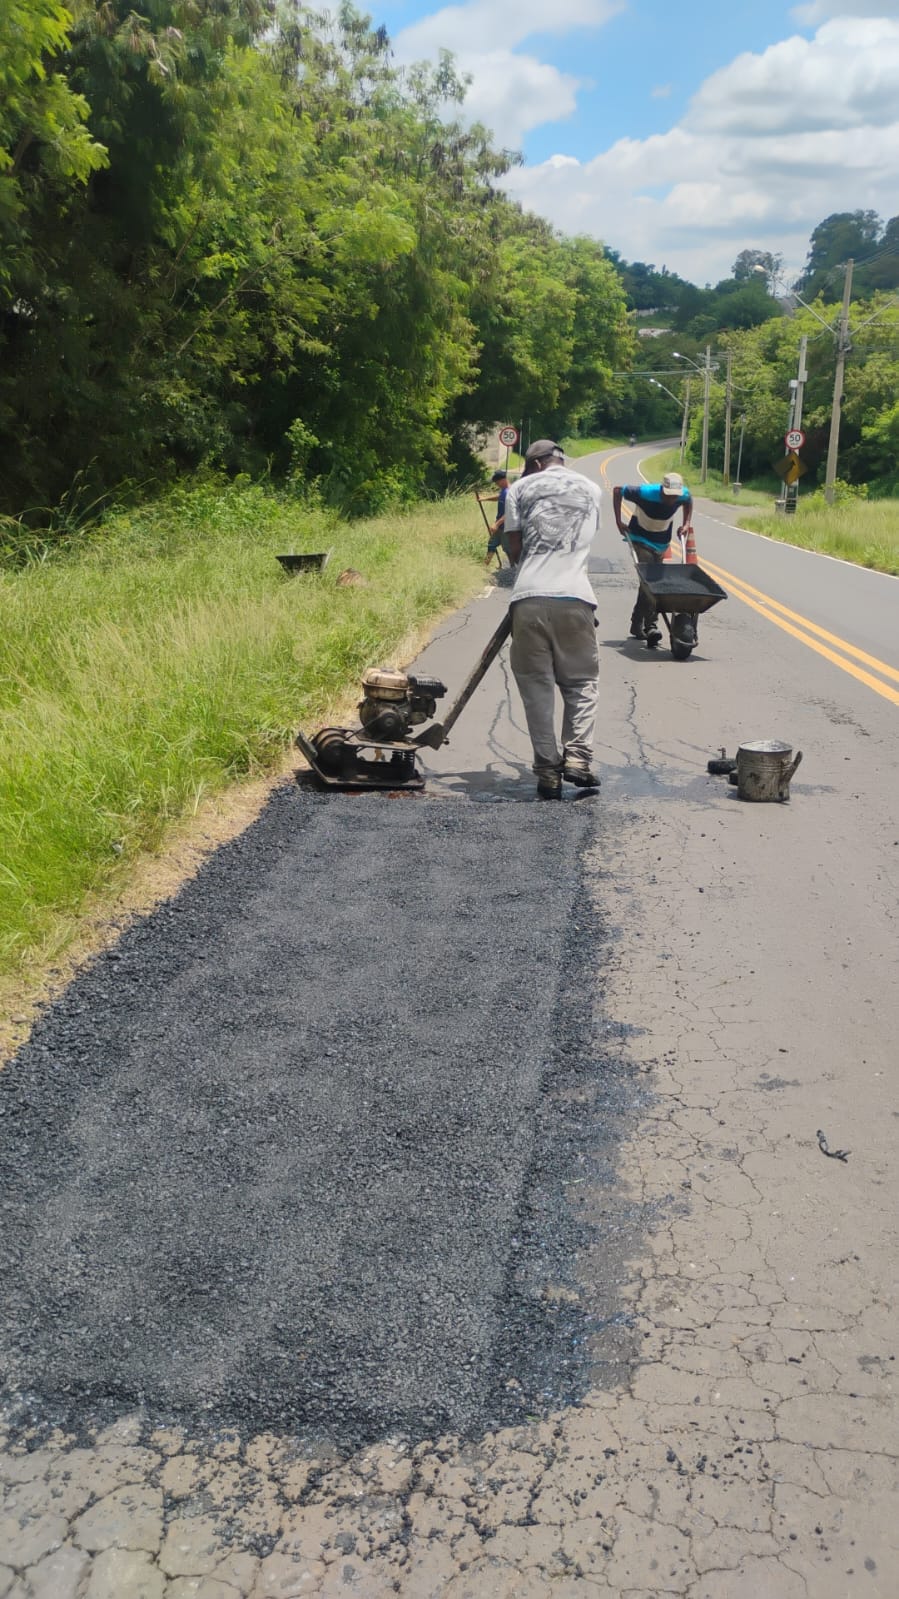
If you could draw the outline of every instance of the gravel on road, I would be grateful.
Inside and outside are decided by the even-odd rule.
[[[616,1325],[623,1223],[612,1219],[587,1308],[570,1286],[578,1250],[596,1241],[573,1200],[586,1177],[606,1185],[612,1214],[615,1141],[635,1102],[632,1078],[596,1022],[596,972],[604,935],[583,884],[584,855],[597,838],[602,811],[595,801],[508,807],[415,797],[318,795],[290,782],[243,835],[217,852],[175,898],[125,933],[46,1013],[0,1082],[2,1191],[0,1351],[7,1413],[26,1423],[97,1421],[135,1408],[154,1419],[315,1435],[347,1449],[397,1431],[411,1437],[479,1433],[573,1398],[598,1376],[603,1329]]]

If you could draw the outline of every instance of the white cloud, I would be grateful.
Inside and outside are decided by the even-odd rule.
[[[814,27],[832,17],[899,17],[899,0],[808,0],[808,2],[794,7],[790,14],[801,26]]]
[[[579,80],[531,56],[495,49],[487,56],[479,56],[479,71],[474,76],[465,101],[465,119],[483,123],[494,132],[494,142],[510,149],[518,149],[523,137],[530,129],[565,118],[575,111]],[[462,71],[471,70],[463,58],[458,63]]]
[[[392,43],[399,62],[434,59],[442,48],[452,52],[459,72],[471,79],[463,113],[466,119],[480,121],[493,131],[496,143],[514,149],[531,128],[568,118],[576,108],[577,91],[588,83],[530,55],[517,53],[515,47],[528,38],[550,32],[557,38],[575,29],[597,30],[622,9],[627,0],[557,0],[549,21],[544,0],[524,0],[516,7],[498,5],[496,0],[471,0],[466,4],[447,6],[402,30]]]
[[[623,139],[585,163],[563,157],[511,171],[506,181],[510,192],[566,232],[597,235],[628,258],[662,263],[699,283],[724,277],[741,247],[756,247],[784,253],[788,270],[802,267],[811,230],[827,215],[840,210],[873,209],[886,218],[899,211],[899,23],[887,19],[843,18],[825,24],[813,39],[792,38],[758,55],[743,55],[704,82],[679,126],[643,140]]]
[[[664,99],[670,97],[672,90],[672,83],[662,84],[651,89],[651,99]]]
[[[418,21],[399,33],[394,43],[399,60],[431,59],[441,49],[449,49],[460,58],[468,57],[480,62],[483,53],[498,49],[510,49],[527,38],[548,33],[559,36],[577,28],[598,29],[623,8],[624,0],[557,0],[549,18],[544,0],[523,0],[519,6],[500,6],[493,0],[470,0],[467,4],[448,6]]]
[[[685,122],[697,130],[718,134],[793,133],[800,131],[869,125],[888,125],[896,118],[899,77],[899,26],[888,18],[840,19],[825,24],[811,41],[796,35],[757,55],[745,54],[707,79],[693,99]]]

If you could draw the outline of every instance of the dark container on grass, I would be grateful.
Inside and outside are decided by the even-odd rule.
[[[331,551],[325,552],[292,554],[280,554],[276,558],[286,573],[290,576],[303,572],[322,572],[329,558]]]

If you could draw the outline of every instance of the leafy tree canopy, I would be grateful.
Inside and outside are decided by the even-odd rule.
[[[795,287],[808,299],[821,293],[833,295],[841,286],[843,266],[851,257],[856,264],[853,276],[854,293],[860,298],[878,290],[899,286],[899,217],[892,218],[884,225],[876,212],[869,210],[858,210],[850,213],[836,213],[823,220],[812,232],[806,267]]]
[[[780,260],[759,248],[739,251],[731,278],[701,289],[652,262],[629,263],[591,238],[565,238],[504,195],[501,180],[515,158],[458,115],[467,88],[448,55],[405,69],[395,65],[386,33],[345,3],[320,16],[293,0],[126,0],[5,0],[0,9],[0,446],[5,464],[0,510],[46,518],[47,508],[200,469],[288,472],[346,510],[365,512],[473,474],[476,433],[500,420],[528,420],[533,431],[552,436],[597,425],[668,431],[680,425],[689,367],[677,364],[674,351],[698,361],[707,342],[745,368],[742,390],[754,397],[746,448],[761,457],[783,424],[784,394],[804,313],[790,316],[768,291]],[[822,293],[822,315],[839,299],[841,260],[857,258],[857,296],[876,308],[854,347],[846,378],[847,474],[880,471],[890,442],[896,386],[890,351],[876,342],[892,327],[888,293],[899,274],[899,220],[859,212],[827,218],[812,234],[806,290]],[[808,391],[811,422],[824,412],[832,352],[817,340]]]

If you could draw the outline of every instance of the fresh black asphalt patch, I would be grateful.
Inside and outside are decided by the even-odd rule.
[[[150,1418],[308,1433],[347,1448],[396,1431],[415,1437],[476,1432],[578,1397],[602,1360],[603,1331],[620,1324],[621,1210],[602,1249],[607,1271],[585,1300],[576,1289],[575,1254],[596,1238],[571,1198],[587,1183],[613,1188],[615,1142],[637,1101],[627,1066],[599,1041],[595,1010],[604,939],[584,885],[584,855],[603,827],[602,801],[496,808],[443,799],[316,795],[289,784],[244,835],[218,851],[177,897],[128,931],[43,1015],[28,1045],[0,1077],[0,1353],[7,1414],[78,1421],[140,1407]]]

